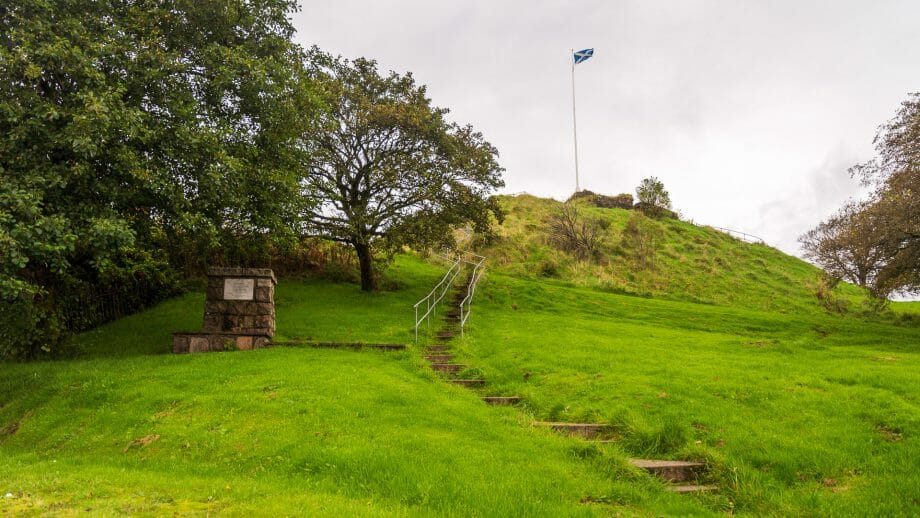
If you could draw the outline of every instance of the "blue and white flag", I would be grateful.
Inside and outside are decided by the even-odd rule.
[[[574,64],[578,64],[583,62],[587,60],[593,56],[594,48],[590,48],[582,50],[574,52]]]

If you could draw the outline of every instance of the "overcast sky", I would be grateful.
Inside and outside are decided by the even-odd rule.
[[[450,109],[453,120],[474,125],[500,152],[508,193],[524,192],[565,200],[574,190],[570,49],[595,48],[594,58],[576,67],[580,175],[581,187],[606,194],[632,193],[642,178],[656,175],[668,188],[675,208],[692,221],[749,232],[790,253],[798,253],[797,237],[834,211],[848,197],[861,195],[861,187],[846,173],[849,166],[873,157],[872,140],[879,125],[893,116],[908,92],[920,90],[920,1],[549,1],[545,2],[465,0],[456,2],[337,0],[333,2],[305,2],[294,20],[300,42],[351,58],[361,56],[377,59],[383,70],[410,71],[427,87],[435,104]]]

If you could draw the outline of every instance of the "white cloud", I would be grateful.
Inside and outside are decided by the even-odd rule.
[[[859,190],[846,168],[872,156],[871,141],[879,124],[892,116],[908,92],[920,90],[920,33],[916,28],[920,6],[914,2],[682,1],[450,2],[340,0],[305,4],[295,20],[301,42],[350,57],[365,56],[377,59],[383,68],[411,72],[427,86],[435,104],[451,108],[455,120],[471,123],[501,150],[508,192],[524,191],[563,199],[574,189],[569,48],[595,47],[595,57],[577,68],[579,149],[583,186],[603,193],[632,192],[641,178],[653,175],[663,179],[678,210],[698,222],[731,227],[757,234],[795,254],[797,237]]]

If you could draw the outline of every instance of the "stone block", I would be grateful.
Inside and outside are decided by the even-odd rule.
[[[173,335],[173,353],[179,354],[184,353],[188,353],[190,344],[190,336],[183,334],[179,334],[177,333]]]
[[[218,332],[223,330],[223,318],[221,314],[217,313],[205,313],[203,321],[203,330],[207,332]]]
[[[193,353],[198,352],[206,352],[211,350],[211,342],[208,336],[192,336],[190,339],[189,348],[189,352]]]
[[[208,269],[208,276],[221,278],[225,277],[262,278],[267,279],[276,284],[277,280],[274,275],[272,269],[254,268],[222,267],[213,267]]]
[[[270,287],[266,287],[258,286],[255,291],[255,301],[262,303],[273,303],[273,289]]]
[[[275,323],[275,319],[273,315],[265,315],[261,316],[253,317],[252,327],[261,328],[274,328]]]
[[[250,336],[238,336],[235,341],[236,343],[236,348],[239,350],[252,350],[253,346],[254,337]]]
[[[241,330],[243,325],[242,319],[243,317],[236,315],[230,315],[224,314],[222,318],[222,322],[221,329],[222,332],[231,332],[237,330]]]
[[[216,301],[206,300],[204,311],[207,313],[225,313],[227,310],[228,306],[229,305],[222,301]]]
[[[218,301],[223,299],[223,285],[216,286],[208,285],[206,293],[206,300],[211,300]]]
[[[250,314],[261,316],[274,315],[274,305],[269,302],[257,302],[253,304],[252,310]]]
[[[173,353],[210,352],[238,350],[248,350],[270,346],[270,336],[260,332],[254,333],[175,333],[173,340]]]

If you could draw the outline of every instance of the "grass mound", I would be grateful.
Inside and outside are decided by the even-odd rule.
[[[640,231],[650,235],[639,254],[624,231],[632,218],[641,217],[636,211],[614,208],[599,208],[584,204],[579,206],[584,219],[595,222],[600,230],[600,259],[583,261],[549,244],[546,221],[562,204],[553,200],[521,195],[501,197],[500,202],[506,213],[506,220],[499,228],[499,242],[482,252],[489,257],[490,266],[517,277],[550,279],[611,292],[748,308],[778,311],[813,310],[819,304],[816,295],[820,271],[814,266],[766,245],[745,243],[717,230],[674,219],[653,220],[643,217]],[[855,308],[862,299],[861,291],[843,283],[832,294]]]

